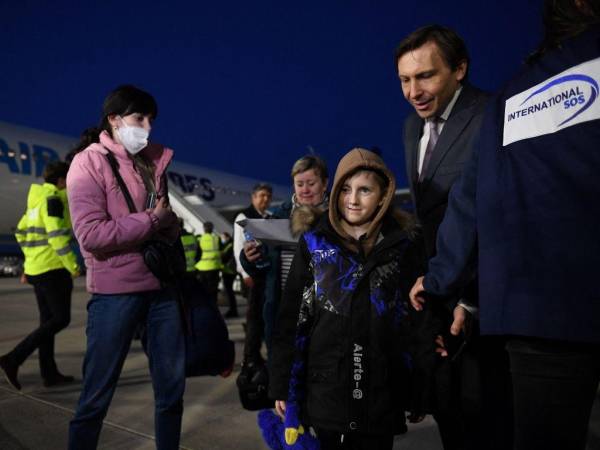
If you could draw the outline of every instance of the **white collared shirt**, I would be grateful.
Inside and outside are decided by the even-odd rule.
[[[419,146],[417,170],[418,175],[421,174],[425,153],[429,139],[430,129],[427,123],[432,119],[426,119],[423,125],[422,136],[419,142]],[[444,126],[462,90],[462,84],[458,88],[442,114],[438,116],[440,120],[437,122],[438,135],[441,135]]]

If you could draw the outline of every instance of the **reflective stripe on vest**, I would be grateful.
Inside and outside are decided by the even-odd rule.
[[[43,240],[39,240],[33,241],[34,240],[26,241],[21,243],[21,247],[34,247],[47,246],[48,244],[48,240],[46,239],[41,239]]]
[[[15,234],[19,234],[24,235],[30,233],[34,233],[46,235],[46,229],[44,228],[33,227],[29,227],[24,229],[19,229],[15,231]]]
[[[71,234],[71,230],[65,229],[61,229],[63,230],[56,230],[48,233],[48,238],[50,238],[58,236],[70,236]]]

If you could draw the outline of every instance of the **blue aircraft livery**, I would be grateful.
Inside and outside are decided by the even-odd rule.
[[[24,142],[18,142],[18,152],[10,148],[5,139],[0,136],[0,164],[5,164],[10,174],[41,177],[44,169],[47,163],[60,159],[59,152],[49,147],[35,144],[31,145]],[[209,202],[215,199],[215,190],[210,179],[189,174],[184,174],[173,171],[168,172],[169,181],[174,184],[185,194],[196,194],[205,201]]]
[[[40,178],[46,165],[49,162],[60,159],[57,151],[49,147],[38,145],[29,145],[23,142],[18,142],[19,153],[11,149],[8,145],[5,140],[0,137],[0,163],[6,165],[10,173],[14,174],[29,175],[33,175]]]
[[[194,193],[204,200],[209,202],[215,199],[215,192],[210,179],[202,177],[199,178],[193,175],[186,174],[182,174],[172,171],[168,171],[169,181],[177,186],[184,193],[189,194]]]

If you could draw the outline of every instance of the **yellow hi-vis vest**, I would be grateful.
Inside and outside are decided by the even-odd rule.
[[[199,239],[200,248],[202,253],[200,261],[194,266],[200,271],[207,271],[220,270],[222,266],[221,261],[221,253],[219,247],[220,241],[218,236],[213,233],[204,233]]]
[[[182,234],[180,238],[183,246],[186,260],[186,268],[187,272],[192,272],[196,270],[195,266],[198,246],[197,240],[195,236],[191,234]]]
[[[58,190],[55,185],[48,183],[41,184],[31,184],[27,202],[27,211],[18,223],[15,236],[25,256],[24,269],[26,275],[38,275],[52,270],[65,268],[72,274],[79,272],[77,258],[70,245],[72,233],[67,198],[64,192]]]

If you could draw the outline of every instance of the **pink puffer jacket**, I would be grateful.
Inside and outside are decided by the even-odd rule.
[[[74,157],[67,178],[67,191],[72,222],[75,236],[80,245],[87,269],[87,288],[90,293],[111,294],[139,292],[160,289],[160,283],[147,268],[140,253],[140,245],[156,232],[157,217],[145,211],[147,193],[140,174],[135,169],[133,163],[123,146],[114,142],[107,132],[103,131],[100,136],[100,143],[94,143]],[[161,178],[172,158],[173,151],[151,142],[142,154],[154,162],[156,169],[155,184],[160,198],[165,191]],[[130,192],[138,212],[133,214],[129,211],[125,198],[120,190],[106,156],[108,147],[114,154],[119,164],[119,171]],[[173,236],[177,233],[176,229],[164,230]]]

